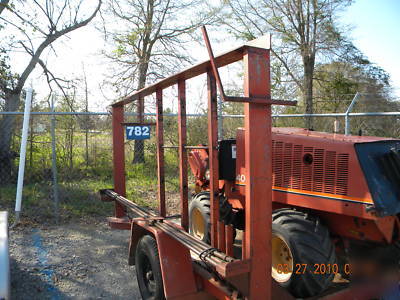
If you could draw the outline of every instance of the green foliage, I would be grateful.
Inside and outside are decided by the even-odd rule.
[[[9,58],[6,51],[4,49],[0,49],[0,99],[4,99],[5,95],[7,91],[12,89],[15,84],[18,76],[10,71]]]

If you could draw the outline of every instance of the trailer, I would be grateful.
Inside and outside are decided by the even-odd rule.
[[[272,157],[271,105],[296,105],[293,101],[276,100],[271,98],[270,73],[270,38],[262,38],[215,57],[208,39],[207,32],[203,26],[203,33],[210,59],[164,79],[139,91],[112,105],[113,147],[113,166],[114,188],[100,191],[101,200],[115,202],[114,216],[107,219],[112,228],[130,230],[129,265],[135,265],[139,288],[143,299],[294,299],[288,290],[272,277],[272,262],[274,245],[272,219],[273,214]],[[157,142],[158,212],[140,206],[126,198],[124,135],[124,106],[134,101],[143,106],[143,98],[156,93],[156,137]],[[237,201],[244,209],[234,209],[235,213],[242,214],[240,227],[242,231],[240,255],[234,253],[234,224],[227,221],[224,214],[226,207],[233,204],[222,200],[224,191],[233,190],[232,179],[225,180],[225,176],[232,176],[232,165],[221,157],[222,149],[229,149],[231,156],[235,148],[232,141],[218,141],[217,88],[223,101],[244,103],[244,128],[240,130],[242,141],[241,174],[246,184],[242,187],[243,197]],[[178,225],[166,212],[163,118],[163,90],[175,84],[178,88],[179,175],[180,187],[180,217]],[[202,74],[207,74],[208,104],[208,146],[187,145],[186,108],[186,81]],[[210,236],[208,241],[188,232],[192,222],[189,217],[188,174],[188,149],[198,153],[198,162],[204,164],[201,155],[207,155],[207,186],[195,196],[206,198],[209,204],[209,228],[202,231]],[[244,86],[244,97],[236,97],[225,95],[218,68],[243,60]],[[349,287],[324,296],[324,299],[364,299],[381,293],[383,287],[381,283]],[[139,125],[147,125],[141,120]],[[128,211],[135,217],[129,217]]]

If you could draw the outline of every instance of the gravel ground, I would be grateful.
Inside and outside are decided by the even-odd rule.
[[[83,222],[59,226],[31,226],[24,224],[10,230],[11,285],[12,299],[97,299],[101,298],[110,299],[141,299],[135,276],[134,267],[127,265],[128,241],[129,231],[111,230],[104,221],[97,221],[87,220],[88,225]]]

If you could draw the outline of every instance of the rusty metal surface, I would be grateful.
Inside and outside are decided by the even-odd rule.
[[[125,99],[112,105],[115,106],[126,105],[136,100],[140,97],[144,97],[150,95],[155,92],[159,88],[164,89],[174,85],[180,80],[187,80],[205,73],[209,70],[210,66],[210,60],[198,64],[167,78],[163,79],[156,83],[148,86],[136,92],[131,95],[126,97]],[[249,47],[244,45],[236,48],[220,55],[215,57],[216,64],[218,67],[222,67],[240,60],[242,59],[244,50]]]
[[[296,135],[309,137],[310,139],[314,138],[319,139],[326,139],[333,140],[337,142],[341,142],[353,144],[356,143],[361,143],[378,141],[389,140],[395,140],[392,138],[383,137],[369,136],[353,136],[335,133],[331,133],[314,131],[301,128],[281,127],[274,127],[273,130],[274,133],[279,134]]]
[[[152,122],[148,123],[144,122],[124,122],[120,125],[127,126],[134,126],[138,125],[151,126],[156,126],[156,123]]]
[[[124,127],[121,125],[124,121],[124,110],[123,106],[114,106],[112,109],[112,119],[113,141],[113,168],[114,190],[118,193],[125,196],[126,195],[125,176],[125,161],[124,138]],[[115,217],[119,218],[125,216],[125,211],[124,207],[117,203],[115,205]]]
[[[162,230],[144,221],[137,220],[132,222],[131,227],[131,236],[129,248],[129,264],[133,266],[135,259],[135,253],[136,245],[143,236],[148,234],[152,235],[156,239],[158,251],[160,259],[160,264],[164,287],[164,292],[166,299],[184,298],[197,293],[197,287],[189,249],[185,247],[179,242],[171,237]],[[180,275],[185,274],[185,276]]]
[[[220,95],[223,101],[228,102],[235,102],[267,104],[284,105],[296,105],[298,101],[288,101],[272,99],[270,94],[265,96],[260,94],[256,94],[243,97],[232,96],[228,96],[225,94],[221,79],[219,73],[217,65],[205,26],[202,27],[203,38],[205,42],[207,50],[209,55],[212,72],[216,80],[217,85],[220,92]],[[258,49],[253,51],[255,52],[259,51],[262,55],[262,49]]]
[[[164,164],[164,146],[163,123],[163,94],[162,89],[157,89],[156,94],[156,129],[157,151],[157,165],[158,187],[158,199],[159,211],[160,215],[164,217],[166,216],[165,193],[165,187]]]
[[[249,281],[249,299],[272,299],[271,290],[271,246],[270,242],[272,221],[272,179],[271,150],[272,143],[271,136],[271,105],[244,104],[245,120],[245,177],[250,182],[245,191],[245,241],[242,258],[251,260],[251,269]],[[269,51],[265,50],[263,54],[251,51],[247,51],[244,57],[244,94],[248,97],[255,95],[270,96]]]
[[[211,245],[216,248],[218,248],[218,231],[219,209],[219,186],[218,182],[219,178],[218,159],[218,152],[216,149],[218,142],[218,128],[217,124],[218,120],[217,111],[217,94],[215,76],[210,71],[207,74],[208,102],[208,146],[210,181],[209,185],[210,191],[210,203],[211,225]]]
[[[184,80],[180,80],[178,83],[178,125],[179,147],[179,178],[180,182],[181,216],[181,225],[187,232],[189,227],[188,202],[188,175],[187,171],[188,163],[187,150],[186,146],[187,140],[186,113],[186,85]]]
[[[151,226],[163,231],[173,238],[182,243],[187,248],[200,257],[206,263],[211,267],[216,269],[218,265],[218,270],[227,276],[230,276],[229,272],[232,268],[229,263],[237,265],[241,262],[216,249],[211,248],[208,244],[199,240],[192,236],[175,223],[159,216],[151,210],[141,207],[128,199],[111,190],[106,189],[99,192],[113,199],[133,212],[136,217],[132,221],[144,226],[144,224]],[[237,268],[233,270],[236,272]]]

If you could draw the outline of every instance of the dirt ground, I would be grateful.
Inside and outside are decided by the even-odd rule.
[[[12,299],[141,299],[135,276],[135,268],[127,265],[128,239],[129,232],[109,229],[104,220],[87,220],[86,223],[82,222],[58,226],[53,225],[43,226],[24,224],[10,230],[11,287]]]

